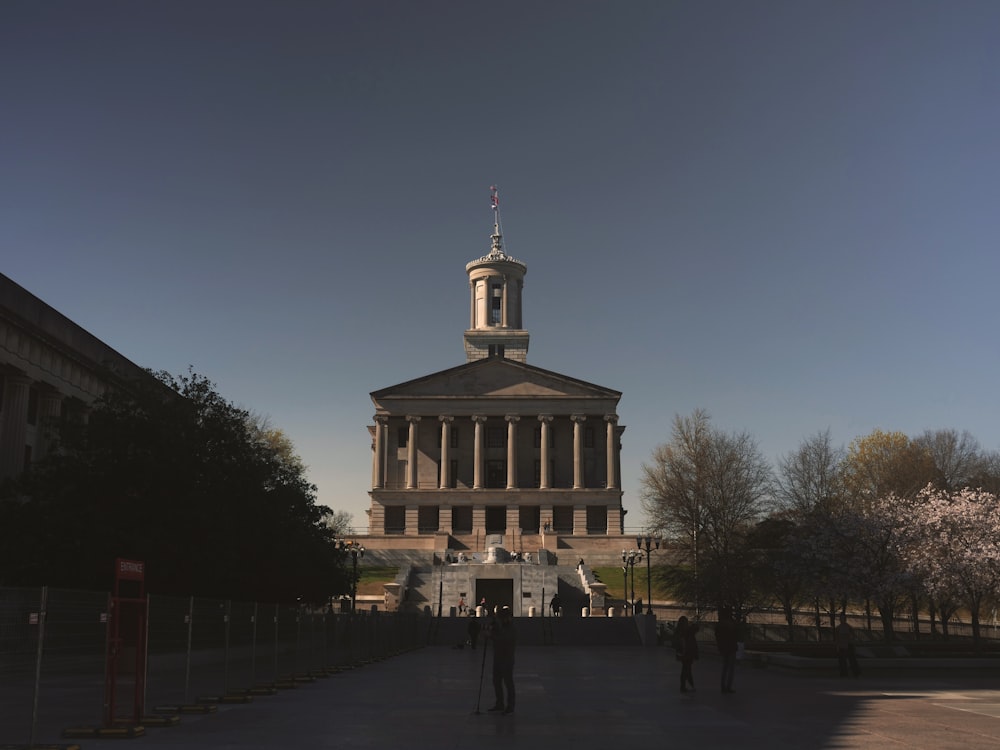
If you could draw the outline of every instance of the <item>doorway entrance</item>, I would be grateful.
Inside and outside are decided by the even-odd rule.
[[[513,579],[476,579],[476,596],[475,600],[477,604],[485,598],[488,609],[491,613],[495,607],[509,606],[513,609]]]

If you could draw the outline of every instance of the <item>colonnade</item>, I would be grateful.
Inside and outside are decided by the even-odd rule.
[[[373,469],[373,489],[385,489],[389,415],[376,414],[375,418]],[[485,488],[486,424],[488,417],[482,414],[474,414],[468,417],[473,424],[473,490]],[[504,416],[507,431],[506,450],[506,489],[518,489],[520,485],[517,471],[518,461],[518,430],[523,416],[516,414],[508,414]],[[617,414],[607,414],[603,416],[606,433],[606,457],[607,471],[605,488],[618,489],[619,440],[616,433],[618,420]],[[450,489],[450,468],[452,433],[457,418],[453,415],[439,415],[440,447],[440,467],[437,485],[439,489]],[[405,415],[408,424],[406,473],[404,485],[406,489],[416,489],[418,485],[418,440],[421,415]],[[584,468],[584,444],[583,429],[589,415],[571,414],[569,418],[573,426],[573,489],[585,489]],[[540,425],[540,474],[539,489],[550,489],[552,485],[550,454],[551,429],[555,414],[538,414],[537,419]]]
[[[28,462],[41,459],[49,452],[53,441],[49,431],[49,423],[59,416],[64,396],[54,388],[34,381],[28,376],[16,373],[7,373],[2,376],[2,397],[0,411],[0,478],[18,476],[26,467]],[[37,405],[32,404],[32,387],[36,390]]]

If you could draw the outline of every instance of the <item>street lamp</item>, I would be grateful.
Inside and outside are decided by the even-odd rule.
[[[632,613],[635,614],[635,593],[634,568],[636,563],[641,562],[643,555],[642,551],[632,550],[627,551],[622,549],[623,574],[625,577],[625,584],[627,589],[628,572],[631,568],[631,603]]]
[[[351,606],[351,614],[355,614],[358,577],[358,559],[364,556],[365,550],[364,546],[352,540],[336,539],[335,544],[336,547],[349,553],[352,558],[352,583]]]
[[[647,611],[652,614],[651,577],[651,553],[653,549],[659,550],[660,544],[660,539],[655,537],[647,536],[636,536],[637,546],[641,552],[645,552],[647,564]]]

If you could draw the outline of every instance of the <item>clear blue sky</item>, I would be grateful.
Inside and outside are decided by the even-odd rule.
[[[997,336],[1000,220],[1000,2],[981,2],[744,2],[418,2],[8,1],[0,4],[0,258],[4,273],[140,365],[180,373],[191,365],[232,401],[270,417],[294,441],[324,502],[365,526],[370,484],[369,392],[465,362],[461,339],[469,318],[465,263],[489,251],[489,185],[499,185],[507,251],[528,264],[523,315],[531,337],[529,363],[622,391],[623,469],[628,525],[640,525],[640,466],[668,436],[672,417],[704,407],[721,430],[751,432],[772,461],[823,429],[842,445],[877,428],[916,434],[930,428],[969,430],[988,450],[1000,449],[1000,355]]]

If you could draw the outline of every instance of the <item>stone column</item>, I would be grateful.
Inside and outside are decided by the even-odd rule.
[[[506,537],[510,539],[512,544],[517,549],[510,549],[511,552],[521,551],[520,547],[522,546],[521,537],[519,505],[506,505]]]
[[[418,454],[417,449],[418,427],[421,417],[407,414],[406,419],[409,425],[407,460],[407,472],[406,489],[416,489],[418,484],[417,458]]]
[[[470,280],[470,294],[471,298],[470,309],[470,329],[476,329],[476,283],[474,280]]]
[[[520,418],[518,415],[507,415],[505,418],[508,424],[507,445],[507,485],[506,489],[517,489],[518,485],[517,476],[517,424]]]
[[[404,536],[419,535],[419,510],[417,505],[407,505],[405,508],[405,527]]]
[[[439,480],[439,489],[445,489],[450,487],[450,452],[449,454],[450,445],[451,425],[455,417],[447,415],[440,415],[439,419],[441,423],[440,475]]]
[[[570,417],[574,427],[573,438],[573,489],[580,489],[584,488],[584,484],[583,469],[584,465],[582,452],[583,448],[583,441],[582,436],[583,424],[586,420],[586,415],[575,414]]]
[[[472,511],[472,516],[473,534],[483,537],[483,541],[485,541],[486,515],[486,509],[484,504],[474,504]],[[485,545],[482,550],[476,551],[485,551]]]
[[[540,465],[540,489],[549,489],[551,486],[549,449],[550,441],[550,426],[554,416],[547,414],[542,414],[537,417],[540,423]]]
[[[0,478],[18,476],[24,469],[25,449],[27,437],[27,428],[29,389],[32,379],[19,374],[7,374],[4,379],[3,408],[0,418]]]
[[[607,489],[618,489],[617,466],[617,450],[618,444],[616,428],[618,420],[618,415],[610,414],[603,417],[607,424],[606,435],[607,444],[606,451],[607,472],[606,470],[607,481],[606,485]]]
[[[509,313],[508,306],[509,300],[508,287],[509,279],[506,274],[502,276],[501,322],[503,328],[509,328]]]
[[[483,489],[484,457],[484,424],[487,418],[483,415],[473,415],[472,420],[475,426],[474,433],[474,474],[473,489]]]
[[[386,433],[388,417],[384,415],[374,415],[375,427],[375,448],[373,462],[373,488],[380,489],[384,488],[385,484],[386,444]]]
[[[33,455],[33,460],[41,460],[49,453],[57,435],[58,429],[58,419],[61,413],[63,395],[54,388],[48,386],[39,389],[38,424],[36,443],[36,449]]]
[[[622,534],[622,509],[620,505],[608,506],[608,535],[618,536]]]
[[[439,532],[449,534],[453,533],[453,528],[452,523],[453,517],[451,505],[443,504],[439,506]]]

